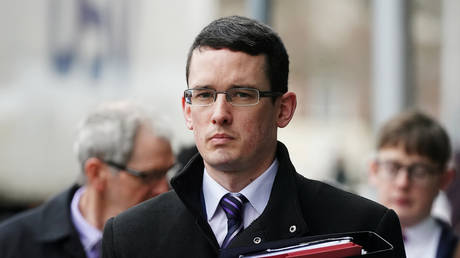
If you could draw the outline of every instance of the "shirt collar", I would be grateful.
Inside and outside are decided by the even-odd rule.
[[[416,225],[411,227],[406,227],[404,230],[405,238],[406,236],[409,241],[418,241],[419,238],[423,239],[428,235],[429,235],[436,229],[437,225],[433,217],[429,216],[428,217]]]
[[[240,191],[248,200],[248,201],[260,215],[267,205],[269,198],[279,164],[277,159],[275,159],[267,170],[264,172],[252,182]],[[210,176],[204,167],[203,180],[203,194],[205,202],[206,212],[208,221],[213,217],[218,207],[218,205],[221,199],[228,191],[213,179]]]
[[[75,193],[72,199],[71,206],[71,215],[73,223],[77,231],[78,231],[81,242],[86,252],[90,252],[93,248],[102,238],[102,233],[100,230],[88,223],[82,215],[78,207],[78,205],[82,195],[86,189],[84,186],[78,189]]]

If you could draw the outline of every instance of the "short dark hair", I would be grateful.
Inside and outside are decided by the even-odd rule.
[[[451,157],[451,148],[449,136],[443,127],[434,119],[418,111],[408,111],[400,114],[391,119],[382,128],[377,143],[378,150],[389,147],[397,147],[402,146],[407,154],[411,155],[413,154],[428,158],[433,162],[437,164],[443,169],[445,169]]]
[[[283,43],[277,33],[268,26],[255,20],[239,16],[230,16],[218,19],[212,22],[201,31],[195,39],[189,51],[186,66],[186,79],[188,85],[189,68],[192,56],[194,50],[201,47],[210,47],[216,49],[221,49],[226,48],[235,51],[240,51],[248,54],[254,56],[265,53],[267,66],[265,70],[270,83],[270,90],[285,93],[288,89],[289,58]]]

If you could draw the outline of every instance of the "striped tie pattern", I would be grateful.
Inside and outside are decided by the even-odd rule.
[[[244,203],[248,201],[246,197],[240,193],[234,194],[228,193],[220,200],[220,205],[223,209],[227,217],[228,221],[228,229],[227,234],[222,244],[222,248],[226,248],[236,234],[241,231],[243,227],[242,210],[243,212]]]

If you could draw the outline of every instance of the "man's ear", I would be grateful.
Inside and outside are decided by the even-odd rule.
[[[99,159],[94,157],[92,157],[87,160],[84,165],[84,169],[88,184],[92,187],[98,191],[103,191],[105,187],[107,178],[106,171],[104,171],[105,164]]]
[[[378,182],[378,177],[377,179],[378,173],[378,164],[376,160],[374,158],[369,164],[369,181],[372,185],[376,186]]]
[[[441,176],[440,183],[440,189],[443,190],[447,190],[448,187],[453,180],[456,174],[456,172],[455,168],[451,167],[452,168],[448,168]]]
[[[296,107],[297,104],[296,95],[294,92],[287,92],[281,96],[280,99],[280,107],[277,119],[277,126],[281,128],[283,128],[287,126],[291,120],[294,114]]]
[[[185,103],[185,99],[186,98],[182,97],[182,105],[183,113],[185,120],[186,126],[189,130],[193,130],[193,125],[191,115],[191,109],[190,105],[189,105]]]

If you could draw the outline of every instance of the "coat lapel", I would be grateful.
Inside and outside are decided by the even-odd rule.
[[[295,182],[295,169],[289,159],[289,156],[286,148],[282,143],[278,142],[277,157],[279,161],[280,165],[277,172],[268,204],[263,213],[247,228],[235,237],[229,247],[246,246],[256,245],[264,242],[290,238],[306,235],[308,229],[300,208],[300,204],[297,193],[297,188]]]
[[[198,229],[212,246],[216,250],[220,249],[213,232],[206,219],[206,215],[205,206],[202,199],[202,185],[204,166],[201,156],[197,153],[179,173],[171,180],[171,184],[179,197],[195,219],[196,225]]]
[[[38,241],[45,243],[51,246],[55,246],[52,248],[58,250],[60,249],[70,257],[87,257],[79,240],[79,236],[71,221],[70,204],[75,192],[79,187],[78,185],[74,185],[73,187],[62,193],[44,205],[40,215],[40,223],[38,223],[35,234]]]

